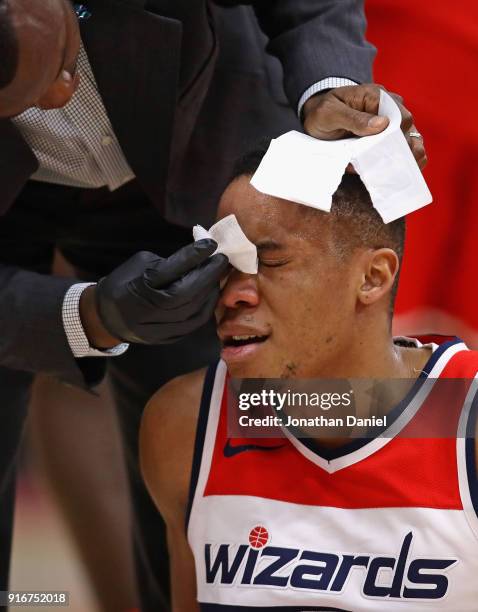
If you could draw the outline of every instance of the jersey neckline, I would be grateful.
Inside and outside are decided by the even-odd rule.
[[[354,439],[336,448],[326,448],[310,438],[298,438],[284,427],[284,434],[289,440],[304,456],[330,473],[337,471],[362,460],[381,449],[407,425],[418,411],[433,387],[435,381],[439,376],[451,356],[457,352],[468,349],[463,341],[457,337],[440,345],[432,344],[422,344],[416,339],[402,337],[393,339],[397,342],[404,341],[414,344],[417,348],[426,347],[433,347],[433,352],[411,388],[403,399],[387,413],[387,426],[380,428],[375,428],[375,437]]]

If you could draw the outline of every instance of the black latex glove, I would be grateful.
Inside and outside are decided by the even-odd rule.
[[[159,344],[172,343],[202,326],[211,318],[219,296],[219,281],[228,269],[228,258],[221,254],[210,256],[218,246],[214,240],[206,239],[188,245],[166,259],[147,251],[139,252],[98,283],[96,290],[96,297],[99,316],[105,328],[114,336],[127,342],[147,344]]]

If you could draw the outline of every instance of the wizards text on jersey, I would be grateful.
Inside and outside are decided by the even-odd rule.
[[[446,595],[448,588],[448,578],[446,574],[459,560],[451,558],[413,558],[411,552],[414,534],[410,532],[404,536],[396,556],[381,556],[359,553],[353,554],[347,553],[339,554],[268,545],[265,541],[263,546],[222,544],[214,545],[207,543],[204,550],[204,557],[207,583],[225,585],[248,585],[281,589],[303,589],[334,593],[342,593],[352,571],[361,571],[363,575],[362,593],[366,597],[378,599],[393,599],[440,600]]]

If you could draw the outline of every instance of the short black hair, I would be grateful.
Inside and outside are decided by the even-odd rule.
[[[13,22],[11,12],[10,0],[0,0],[0,90],[9,85],[13,80],[17,72],[19,60],[19,49],[18,40],[13,26]]]
[[[373,205],[369,193],[358,174],[345,173],[337,190],[333,195],[331,211],[328,216],[331,222],[332,235],[338,256],[345,258],[357,248],[364,247],[376,249],[385,247],[394,250],[398,257],[401,264],[403,258],[406,228],[405,217],[400,218],[386,225]],[[242,176],[252,176],[258,168],[269,147],[271,139],[262,139],[256,147],[237,161],[232,174],[231,181]],[[393,310],[399,279],[398,273],[391,294],[391,306]],[[304,207],[307,215],[321,212],[309,207]]]

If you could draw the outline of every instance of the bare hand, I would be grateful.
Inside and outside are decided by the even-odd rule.
[[[382,132],[388,125],[389,121],[387,117],[379,116],[378,111],[382,86],[375,84],[365,84],[363,85],[339,87],[326,92],[314,95],[304,104],[304,128],[309,135],[324,140],[334,140],[350,136],[368,136]],[[419,167],[422,168],[428,163],[422,138],[411,137],[410,133],[417,132],[412,115],[404,105],[402,97],[397,94],[388,92],[399,106],[402,116],[401,127]]]

